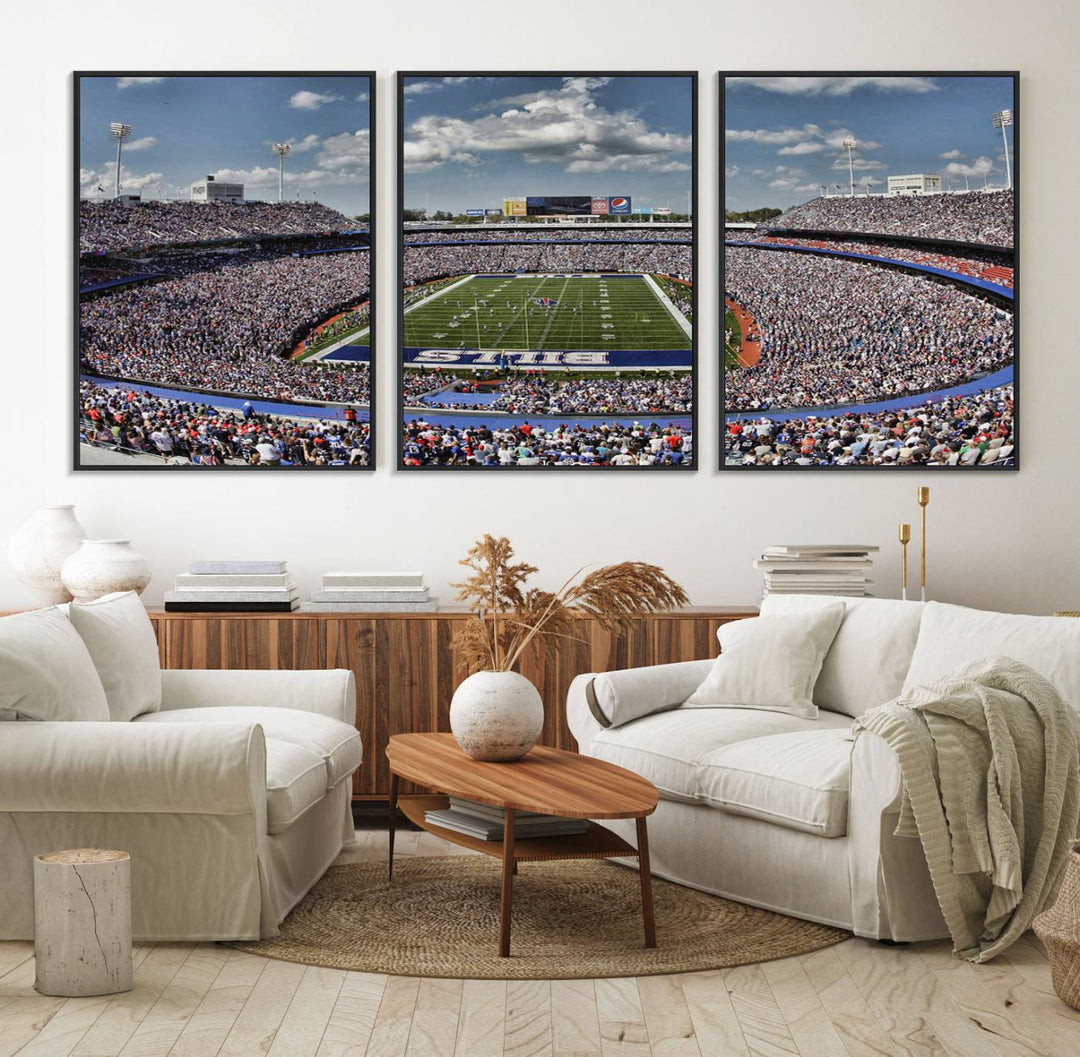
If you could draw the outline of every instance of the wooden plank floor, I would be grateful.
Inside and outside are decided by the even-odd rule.
[[[1054,997],[1045,951],[1031,934],[990,965],[977,966],[953,959],[945,942],[890,948],[856,939],[809,955],[725,970],[659,977],[572,981],[484,981],[424,980],[301,966],[272,961],[209,944],[142,944],[135,952],[135,988],[127,994],[103,998],[64,999],[39,996],[33,989],[33,952],[31,943],[0,943],[0,1057],[398,1057],[835,1057],[1072,1057],[1080,1054],[1080,1016]],[[401,855],[474,854],[423,832],[399,833],[396,852]],[[342,854],[341,862],[386,857],[386,833],[361,829],[356,846]]]

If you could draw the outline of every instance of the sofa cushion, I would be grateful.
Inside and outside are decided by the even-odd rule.
[[[49,721],[73,720],[106,721],[110,719],[109,707],[102,684],[87,648],[66,616],[57,608],[52,607],[0,618],[0,718]]]
[[[306,811],[326,795],[325,763],[322,757],[314,751],[288,741],[266,737],[266,782],[267,830],[272,835],[287,828]]]
[[[739,742],[792,732],[820,731],[824,728],[850,731],[851,718],[822,710],[814,720],[779,712],[744,709],[705,709],[681,708],[644,717],[622,727],[605,729],[596,733],[588,747],[591,755],[639,774],[654,783],[663,799],[694,803],[707,803],[702,780],[702,762],[719,748]]]
[[[671,663],[598,674],[591,681],[585,692],[592,697],[589,704],[595,718],[605,726],[618,726],[652,713],[678,707],[695,691],[712,668],[712,660]]]
[[[706,802],[723,810],[829,838],[845,836],[847,829],[851,753],[853,742],[847,725],[824,730],[798,731],[748,739],[720,747],[702,757],[699,764],[701,791]]]
[[[1080,619],[1046,616],[1017,615],[983,611],[954,605],[932,602],[927,604],[913,658],[903,688],[904,692],[937,680],[966,662],[995,655],[1005,656],[1029,666],[1053,684],[1067,703],[1080,712]]]
[[[268,740],[277,739],[301,746],[315,753],[325,762],[324,788],[331,788],[358,768],[362,761],[362,745],[359,733],[352,727],[340,721],[314,713],[293,709],[252,706],[206,706],[208,707],[167,710],[138,717],[137,722],[224,723],[247,722],[260,724]]]
[[[161,702],[161,679],[158,643],[145,608],[135,591],[108,595],[88,603],[72,602],[68,607],[68,617],[87,648],[104,688],[111,718],[116,721],[129,721],[139,714],[158,710]]]
[[[805,595],[768,595],[762,603],[761,614],[766,615],[804,612],[840,602],[845,605],[845,616],[824,660],[813,696],[816,706],[854,717],[895,697],[900,693],[914,653],[924,608],[924,603],[887,599]]]
[[[814,718],[818,710],[811,697],[826,654],[846,611],[841,603],[806,612],[765,616],[722,624],[717,633],[721,650],[704,682],[686,699],[685,706],[766,709]]]

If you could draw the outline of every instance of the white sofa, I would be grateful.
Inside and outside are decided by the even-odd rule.
[[[947,937],[919,840],[894,836],[900,801],[900,776],[895,755],[878,736],[864,732],[852,739],[852,718],[910,688],[936,679],[966,661],[1001,654],[1026,663],[1049,679],[1073,707],[1080,708],[1080,620],[989,613],[951,605],[817,596],[769,596],[762,605],[762,615],[792,613],[844,601],[847,610],[813,689],[818,719],[751,709],[680,707],[711,670],[710,659],[576,678],[568,691],[568,722],[582,752],[641,773],[658,787],[661,802],[649,822],[651,861],[655,874],[689,886],[795,916],[850,929],[862,936],[902,942]],[[607,822],[633,844],[633,823]]]
[[[152,627],[134,595],[119,600],[126,610],[115,627],[120,640],[109,643],[110,627],[90,647],[95,667],[81,668],[79,701],[63,701],[63,672],[45,665],[40,677],[52,696],[38,692],[33,663],[19,663],[46,636],[50,652],[75,650],[78,643],[64,627],[66,607],[3,618],[0,630],[0,718],[40,718],[42,700],[68,718],[0,724],[0,939],[30,939],[33,935],[32,857],[48,850],[88,846],[125,849],[132,859],[132,928],[136,940],[224,940],[268,937],[352,839],[351,776],[361,763],[362,747],[354,725],[356,689],[351,671],[158,670]],[[115,704],[138,683],[157,706],[132,717]],[[111,716],[85,721],[86,700],[96,717],[101,686],[92,685],[96,671],[105,690]],[[82,606],[78,617],[109,615],[108,601],[96,612]]]

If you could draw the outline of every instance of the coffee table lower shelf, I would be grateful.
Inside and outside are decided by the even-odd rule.
[[[637,849],[615,833],[594,822],[584,833],[567,836],[516,838],[513,844],[514,859],[518,861],[542,861],[547,860],[622,857],[637,857]],[[449,805],[448,797],[440,795],[416,795],[398,798],[398,805],[403,813],[413,824],[447,841],[496,858],[503,858],[503,840],[483,840],[429,823],[425,819],[426,811],[446,809]]]

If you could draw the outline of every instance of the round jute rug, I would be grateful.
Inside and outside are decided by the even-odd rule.
[[[510,959],[497,957],[500,863],[486,856],[405,857],[396,861],[393,886],[389,886],[383,860],[333,866],[287,918],[277,936],[257,942],[237,942],[235,948],[257,955],[317,966],[409,976],[498,979],[593,978],[660,974],[720,968],[807,953],[846,939],[849,933],[709,895],[655,878],[654,887],[658,948],[645,950],[637,872],[604,860],[521,863],[514,884]]]

